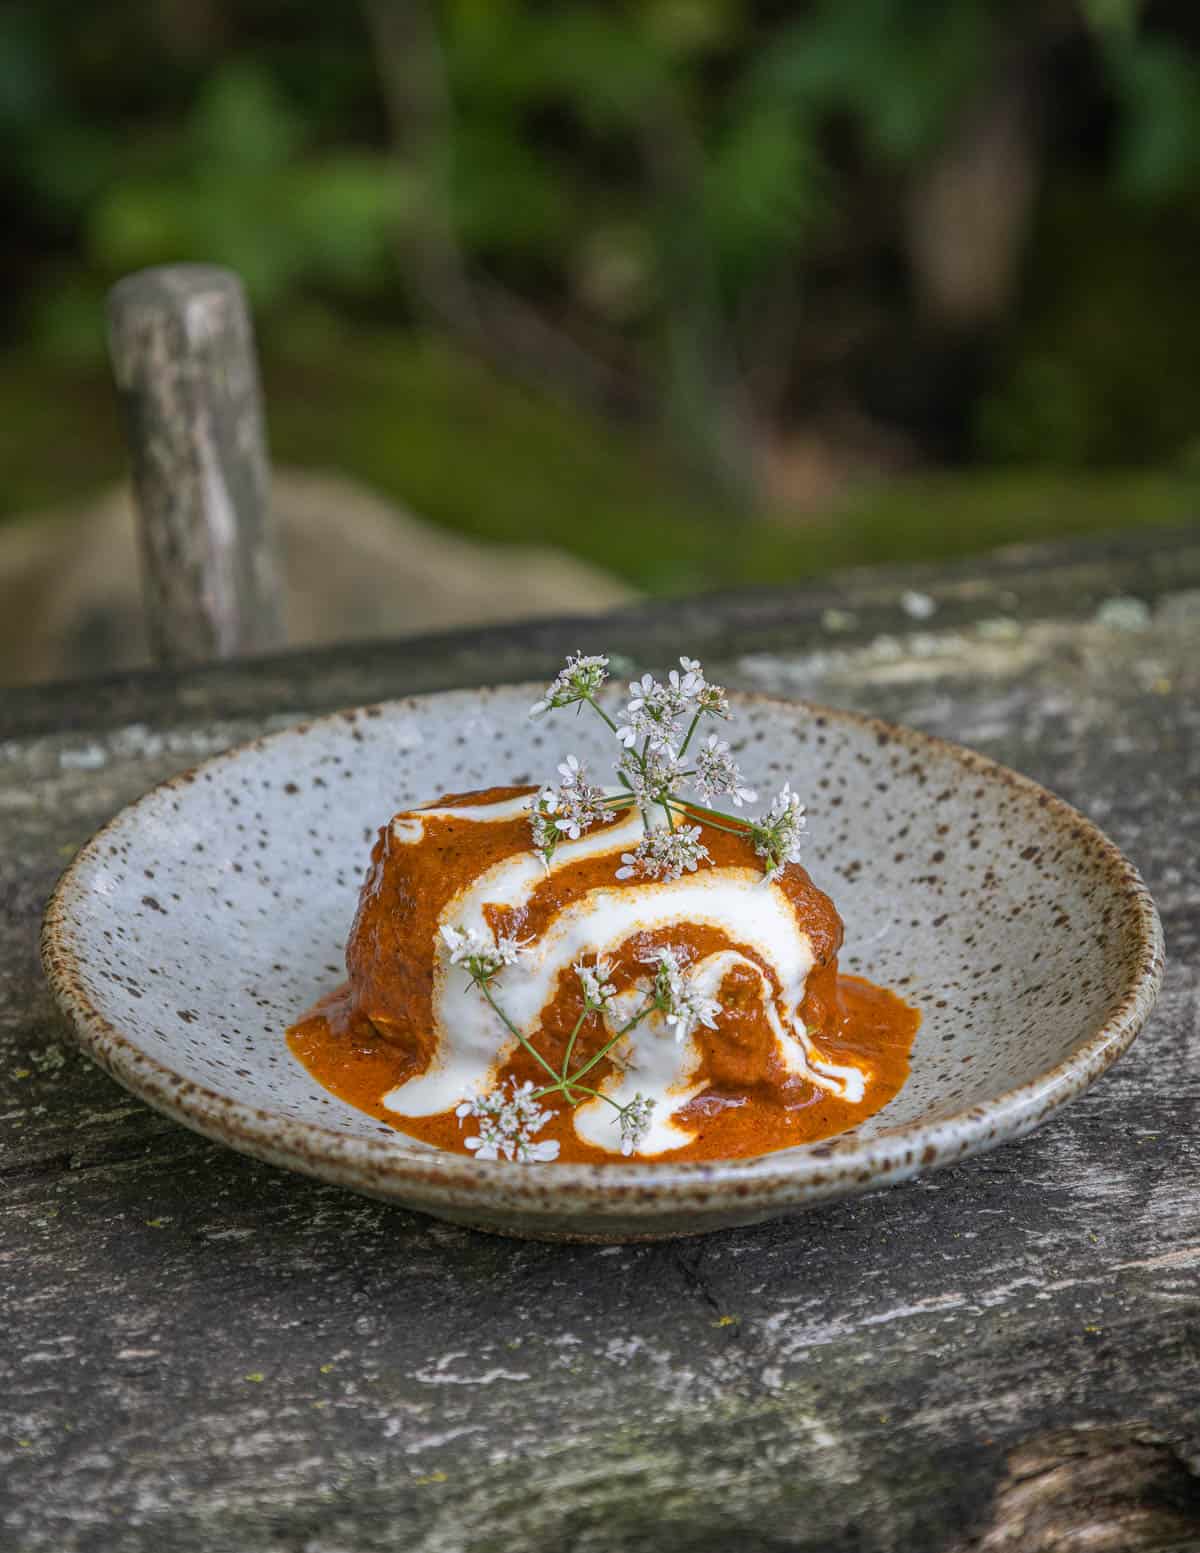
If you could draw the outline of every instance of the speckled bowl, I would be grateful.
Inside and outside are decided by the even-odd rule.
[[[582,757],[610,758],[599,719],[527,720],[535,686],[425,696],[327,717],[230,751],[159,787],[120,814],[81,850],[61,881],[44,918],[43,959],[52,990],[85,1049],[125,1087],[184,1124],[256,1157],[478,1228],[529,1237],[611,1240],[676,1236],[752,1221],[913,1176],[1027,1133],[1098,1077],[1130,1044],[1154,1004],[1164,965],[1160,921],[1138,873],[1096,828],[1052,794],[969,750],[846,712],[755,696],[735,696],[732,733],[748,778],[768,792],[789,776],[810,801],[809,871],[833,896],[847,924],[842,967],[898,989],[924,1011],[909,1082],[886,1108],[839,1138],[737,1162],[521,1166],[446,1154],[398,1134],[321,1090],[286,1049],[284,1027],[343,974],[343,948],[374,829],[395,811],[443,791],[539,780],[568,747]]]

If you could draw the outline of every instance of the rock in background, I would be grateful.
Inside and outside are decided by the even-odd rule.
[[[555,550],[491,545],[464,539],[424,522],[344,476],[275,469],[272,496],[284,553],[288,642],[295,646],[454,628],[509,619],[608,609],[632,598],[632,590],[617,578]],[[115,486],[84,508],[13,521],[0,530],[0,684],[75,677],[148,664],[149,652],[143,618],[134,513],[128,488]]]

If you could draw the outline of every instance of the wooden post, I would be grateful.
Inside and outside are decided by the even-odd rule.
[[[279,566],[269,509],[269,469],[251,321],[243,287],[235,274],[219,267],[187,264],[153,268],[126,277],[113,288],[108,299],[109,348],[126,422],[140,522],[145,599],[152,650],[160,662],[181,664],[262,651],[283,644]]]

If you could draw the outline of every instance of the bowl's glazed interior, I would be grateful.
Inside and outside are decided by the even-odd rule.
[[[336,715],[236,749],[157,789],[122,813],[75,858],[47,913],[43,953],[52,988],[83,1043],[119,1080],[165,1112],[243,1151],[449,1218],[519,1235],[612,1239],[679,1234],[753,1219],[911,1175],[1026,1131],[1092,1080],[1132,1039],[1152,1005],[1161,972],[1161,938],[1153,906],[1134,870],[1092,825],[1037,786],[961,748],[854,715],[754,696],[734,696],[730,736],[748,780],[768,795],[789,778],[809,803],[808,871],[833,897],[847,925],[841,968],[894,988],[923,1011],[909,1081],[890,1105],[849,1134],[747,1161],[697,1165],[517,1166],[446,1155],[395,1132],[319,1089],[286,1049],[285,1026],[343,975],[343,946],[375,830],[395,811],[448,791],[543,780],[568,750],[606,770],[612,747],[597,719],[527,719],[537,686],[429,696]]]

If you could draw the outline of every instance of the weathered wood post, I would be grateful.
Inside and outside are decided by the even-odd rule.
[[[283,644],[279,566],[269,509],[269,468],[251,320],[242,284],[231,270],[189,263],[150,269],[126,277],[113,288],[107,301],[110,355],[127,426],[140,523],[144,589],[151,647],[161,663],[190,663],[265,650]]]

